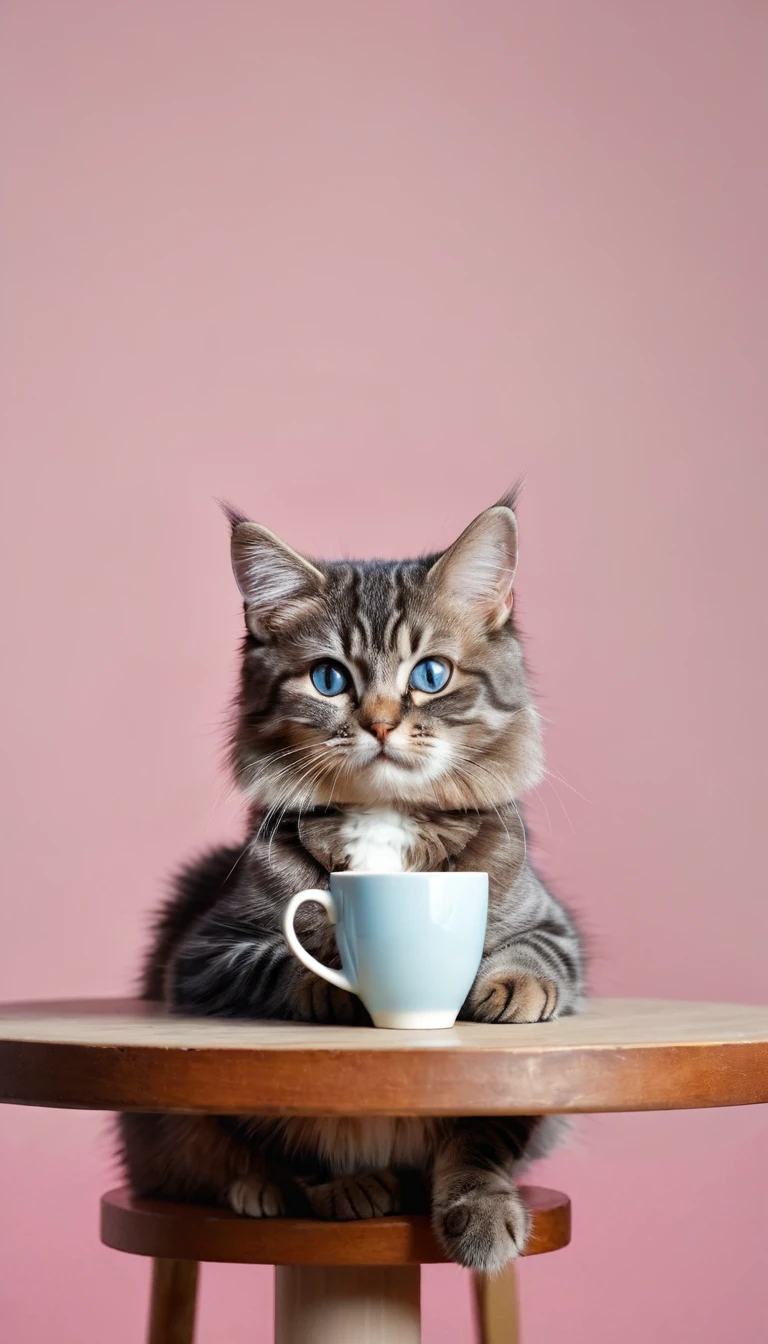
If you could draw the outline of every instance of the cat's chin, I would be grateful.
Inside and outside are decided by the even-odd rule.
[[[411,799],[417,796],[423,801],[424,793],[442,772],[432,766],[421,761],[379,756],[365,768],[364,776],[369,776],[369,785],[378,790],[382,798],[388,801],[396,801],[398,797]]]
[[[404,762],[381,756],[361,765],[359,769],[347,772],[344,777],[315,783],[311,806],[360,807],[403,804],[423,806],[432,804],[442,806],[435,791],[444,774],[432,764],[417,760]]]

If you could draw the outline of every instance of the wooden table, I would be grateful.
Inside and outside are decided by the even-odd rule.
[[[768,1102],[768,1008],[696,1003],[594,999],[582,1015],[534,1025],[487,1025],[460,1023],[450,1030],[422,1032],[172,1017],[161,1007],[128,1000],[69,1001],[0,1005],[0,1102],[81,1109],[301,1115],[454,1115],[571,1113],[678,1109]]]
[[[17,1004],[0,1007],[0,1102],[84,1109],[287,1115],[479,1115],[633,1111],[768,1103],[768,1008],[638,1000],[593,1000],[583,1015],[546,1024],[499,1026],[460,1024],[447,1031],[418,1032],[170,1017],[162,1008],[133,1001],[108,1000]]]

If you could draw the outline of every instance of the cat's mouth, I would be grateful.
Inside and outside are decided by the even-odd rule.
[[[371,750],[367,748],[363,751],[358,746],[357,757],[357,764],[360,769],[367,770],[376,766],[381,767],[385,765],[409,768],[414,764],[410,756],[404,753],[396,747],[385,742]]]
[[[441,753],[435,754],[434,748],[421,742],[414,748],[409,742],[393,741],[389,738],[380,743],[364,742],[361,735],[356,744],[356,766],[363,773],[393,778],[397,774],[404,775],[432,774],[439,765]]]
[[[390,747],[385,744],[380,747],[373,757],[369,760],[368,765],[389,766],[407,770],[412,770],[421,763],[410,756]]]

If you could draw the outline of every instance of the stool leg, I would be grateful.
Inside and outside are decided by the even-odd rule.
[[[420,1265],[391,1267],[343,1267],[337,1266],[275,1267],[275,1344],[420,1344]]]
[[[515,1266],[510,1263],[499,1276],[491,1278],[481,1274],[473,1274],[475,1312],[478,1330],[478,1344],[520,1344],[518,1301]]]
[[[198,1276],[198,1263],[194,1261],[156,1258],[153,1262],[150,1315],[147,1338],[147,1344],[193,1344]]]

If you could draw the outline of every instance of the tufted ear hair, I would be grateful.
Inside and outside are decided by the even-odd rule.
[[[483,512],[465,530],[456,541],[435,563],[429,573],[429,584],[447,600],[478,616],[490,630],[500,628],[510,618],[513,602],[512,587],[516,569],[518,552],[517,525],[514,513],[506,504],[499,504]]]
[[[309,616],[317,609],[326,580],[321,571],[280,539],[277,535],[259,524],[234,516],[232,520],[231,554],[233,571],[245,604],[246,625],[256,637],[275,633]]]

